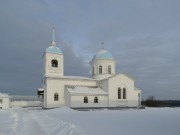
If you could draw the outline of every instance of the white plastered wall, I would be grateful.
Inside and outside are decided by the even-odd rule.
[[[102,79],[115,75],[115,61],[113,60],[104,60],[98,59],[93,61],[89,64],[91,64],[91,68],[95,67],[94,68],[94,75],[92,72],[92,78],[101,80]],[[99,74],[99,68],[100,64],[102,67],[102,74]],[[111,66],[111,74],[108,73],[108,66]]]
[[[123,74],[119,74],[119,75],[112,77],[109,79],[109,93],[108,91],[109,97],[109,107],[137,107],[138,105],[138,92],[141,92],[139,91],[135,91],[134,82],[135,81],[131,78]],[[120,98],[122,99],[118,99],[118,90],[119,86],[121,89],[121,96],[123,96],[123,88],[127,89],[126,90],[126,99]]]
[[[49,108],[65,106],[69,103],[65,103],[67,102],[66,101],[68,102],[69,99],[67,99],[66,90],[66,85],[71,86],[71,85],[74,86],[97,86],[97,82],[94,80],[90,80],[74,79],[57,78],[48,78],[46,84],[47,82],[47,87],[45,89],[45,95],[44,106],[45,108]],[[59,100],[58,101],[54,101],[54,93],[58,93],[59,97]]]
[[[2,98],[2,103],[0,103],[0,108],[4,109],[8,109],[10,106],[10,99],[7,97],[0,97],[1,100]]]
[[[63,56],[62,54],[58,54],[48,53],[46,52],[44,55],[44,75],[47,76],[62,77],[64,74],[64,65]],[[51,66],[51,62],[54,58],[55,59],[58,61],[58,67],[53,67]]]
[[[96,108],[107,107],[108,102],[107,97],[107,95],[73,95],[68,94],[68,98],[70,99],[69,104],[68,106],[74,108]],[[84,97],[86,96],[88,99],[88,103],[84,103]],[[94,98],[97,97],[98,99],[98,103],[94,103]]]

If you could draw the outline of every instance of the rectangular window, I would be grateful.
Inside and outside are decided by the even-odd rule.
[[[0,99],[0,103],[3,103],[3,99]]]

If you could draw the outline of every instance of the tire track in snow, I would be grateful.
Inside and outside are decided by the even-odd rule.
[[[20,122],[19,118],[20,120],[20,118],[17,111],[13,110],[12,112],[11,110],[13,122],[12,129],[12,135],[19,135],[19,130],[18,132]]]
[[[76,127],[76,125],[69,123],[63,121],[59,119],[54,119],[56,118],[51,117],[48,115],[44,113],[43,112],[43,116],[41,112],[41,114],[36,115],[36,117],[41,117],[39,121],[39,122],[46,131],[47,135],[85,135],[80,129]],[[39,115],[41,116],[38,116]]]
[[[19,108],[17,109],[12,111],[12,116],[14,123],[13,121],[12,130],[12,135],[33,135],[31,134],[36,135],[45,135],[45,132],[44,132],[39,124],[36,119],[33,119],[33,115],[28,111],[23,109],[19,109]]]
[[[46,135],[45,132],[41,126],[38,121],[39,120],[34,118],[34,114],[32,112],[32,115],[29,111],[26,115],[26,117],[24,119],[24,123],[26,124],[23,129],[22,132],[22,133],[26,133],[24,132],[29,131],[29,132],[25,134],[27,135],[33,135],[31,134],[36,135]]]
[[[12,110],[12,117],[13,121],[12,128],[12,135],[52,135],[85,135],[80,129],[76,127],[76,125],[66,122],[63,121],[57,118],[52,117],[48,114],[45,113],[47,112],[43,110],[41,111],[34,110],[30,110],[19,108]]]

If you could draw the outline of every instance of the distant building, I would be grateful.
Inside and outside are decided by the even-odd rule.
[[[9,95],[1,93],[0,94],[0,109],[8,109],[10,105],[10,99]]]
[[[44,69],[43,83],[42,88],[38,88],[38,95],[42,95],[42,106],[45,108],[50,108],[66,106],[73,108],[88,108],[111,107],[137,107],[141,105],[141,91],[135,87],[135,80],[127,75],[125,74],[121,74],[115,75],[115,67],[116,63],[114,58],[113,58],[112,54],[103,48],[95,54],[90,62],[91,68],[91,74],[92,72],[91,78],[75,76],[64,76],[64,56],[62,50],[56,46],[56,43],[53,36],[53,41],[51,42],[51,46],[47,48],[44,54]],[[53,30],[53,34],[54,36],[54,28]]]

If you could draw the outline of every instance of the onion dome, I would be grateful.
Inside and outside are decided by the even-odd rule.
[[[46,51],[46,52],[50,53],[59,54],[63,54],[62,50],[59,48],[55,46],[51,46],[47,48]]]
[[[97,52],[94,56],[92,60],[99,59],[111,60],[115,60],[114,59],[111,53],[108,51],[104,49],[101,49],[101,50]]]

